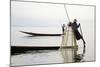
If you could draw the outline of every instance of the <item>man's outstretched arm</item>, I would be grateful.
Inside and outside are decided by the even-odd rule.
[[[78,29],[80,25],[80,22],[77,26]]]

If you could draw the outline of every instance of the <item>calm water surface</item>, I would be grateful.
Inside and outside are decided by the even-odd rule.
[[[85,53],[83,56],[83,48],[82,41],[79,41],[78,44],[78,50],[74,49],[66,49],[50,50],[36,50],[28,51],[24,53],[20,53],[16,55],[11,55],[11,66],[24,65],[29,65],[44,64],[58,63],[62,63],[77,62],[92,61],[96,60],[95,59],[95,57],[94,53],[95,55],[94,48],[94,42],[92,42],[90,34],[89,37],[88,34],[89,33],[85,33],[86,36],[85,35],[86,45]],[[47,27],[12,27],[11,32],[11,45],[14,46],[60,46],[62,41],[62,36],[57,36],[53,37],[47,36],[40,36],[38,37],[39,36],[30,37],[29,35],[19,32],[20,31],[36,32],[41,33],[62,33],[61,28],[57,28],[51,27],[53,28]],[[87,35],[88,37],[86,37]]]

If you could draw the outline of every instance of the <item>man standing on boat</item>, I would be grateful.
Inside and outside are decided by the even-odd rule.
[[[78,40],[82,39],[84,44],[86,44],[86,42],[84,40],[83,36],[79,33],[78,28],[80,27],[80,23],[78,24],[77,25],[77,20],[75,18],[72,24],[72,22],[69,22],[68,26],[71,26],[75,36],[77,40]],[[84,45],[84,47],[85,47],[85,46]]]
[[[62,26],[62,31],[63,35],[64,35],[66,27],[66,25],[64,23]]]

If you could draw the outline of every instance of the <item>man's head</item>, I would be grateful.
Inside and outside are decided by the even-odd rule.
[[[68,26],[71,26],[72,22],[70,22],[69,21]]]
[[[63,24],[64,27],[67,25]]]
[[[76,20],[75,18],[73,22],[77,22],[77,18]]]

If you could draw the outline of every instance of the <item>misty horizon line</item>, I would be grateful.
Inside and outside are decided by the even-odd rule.
[[[48,25],[50,26],[42,25],[37,25],[39,26],[33,25],[9,25],[12,27],[62,27],[63,23],[62,25]]]

